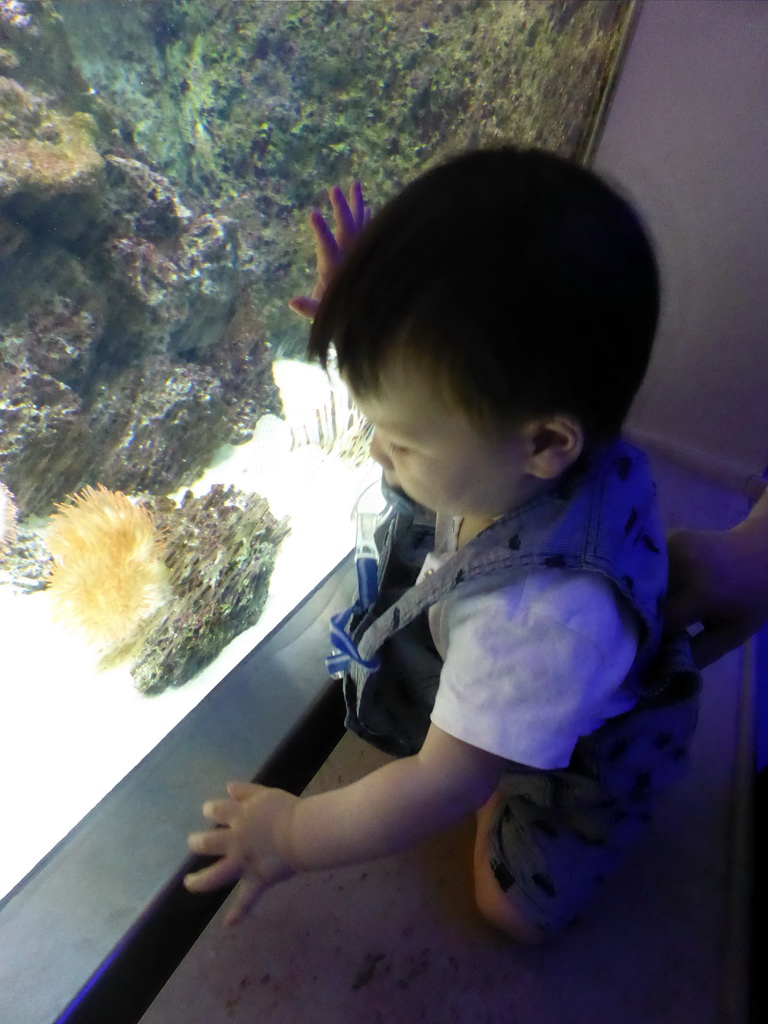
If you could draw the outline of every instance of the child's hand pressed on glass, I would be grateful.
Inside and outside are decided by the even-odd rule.
[[[317,279],[310,296],[297,297],[289,302],[289,308],[306,319],[313,319],[325,290],[337,269],[349,252],[354,242],[370,219],[370,209],[366,207],[361,184],[356,182],[350,187],[348,199],[339,185],[335,186],[328,191],[334,216],[334,226],[333,231],[320,211],[313,211],[310,216],[310,225],[315,239],[317,268]]]
[[[187,844],[194,853],[221,857],[214,864],[186,877],[185,884],[190,891],[199,893],[210,891],[239,880],[232,904],[225,918],[225,924],[234,924],[249,911],[265,890],[296,873],[286,860],[293,807],[298,798],[281,790],[244,782],[229,782],[227,788],[230,798],[207,801],[203,806],[203,816],[220,827],[190,835]]]
[[[208,892],[239,880],[225,924],[237,923],[268,888],[300,871],[339,866],[396,853],[451,825],[483,806],[494,793],[505,760],[459,740],[432,725],[418,754],[393,761],[348,786],[300,799],[280,790],[242,782],[228,783],[229,799],[209,800],[202,809],[206,819],[222,827],[190,835],[188,842],[193,853],[220,857],[216,863],[185,877],[185,886],[194,893]]]

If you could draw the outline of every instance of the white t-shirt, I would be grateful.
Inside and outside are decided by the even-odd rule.
[[[429,609],[429,622],[435,644],[444,661],[431,721],[452,736],[513,761],[536,768],[551,769],[567,766],[578,738],[592,732],[610,718],[634,707],[636,697],[624,683],[637,653],[639,621],[609,579],[596,572],[544,569],[521,574],[510,570],[508,582],[482,580],[466,585]],[[443,521],[438,517],[435,552],[427,557],[421,575],[437,568],[455,551],[460,519]]]

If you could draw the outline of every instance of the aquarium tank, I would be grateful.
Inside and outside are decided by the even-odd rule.
[[[288,310],[289,299],[311,292],[315,270],[309,212],[328,209],[327,188],[360,180],[373,210],[425,168],[467,147],[514,142],[587,160],[627,33],[632,4],[597,0],[289,0],[0,0],[0,724],[0,765],[4,818],[24,825],[24,843],[4,847],[0,873],[2,898],[347,555],[354,543],[354,510],[376,493],[379,474],[367,454],[368,431],[338,379],[305,361],[307,323]],[[43,821],[30,822],[29,795],[55,779],[57,798]]]

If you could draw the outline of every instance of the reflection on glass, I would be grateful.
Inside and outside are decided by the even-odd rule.
[[[338,379],[302,362],[306,325],[287,310],[287,300],[312,289],[313,261],[307,215],[331,184],[361,179],[374,207],[426,166],[468,146],[514,141],[585,155],[627,28],[631,4],[605,2],[499,2],[403,0],[342,3],[181,0],[80,0],[76,3],[0,0],[0,772],[5,820],[24,824],[25,842],[3,852],[0,895],[16,884],[353,546],[355,502],[379,477],[367,456],[368,432]]]

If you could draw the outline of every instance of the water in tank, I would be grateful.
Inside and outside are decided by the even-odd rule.
[[[23,843],[5,844],[0,869],[1,898],[212,689],[348,552],[354,541],[353,508],[380,477],[367,455],[368,432],[339,380],[304,360],[307,326],[286,304],[313,286],[314,254],[308,216],[312,209],[328,210],[327,187],[360,180],[374,209],[419,171],[468,146],[533,143],[584,159],[596,131],[630,21],[631,4],[589,0],[372,0],[319,2],[254,0],[0,0],[0,781],[4,820],[18,824]],[[34,808],[47,793],[44,815]]]

